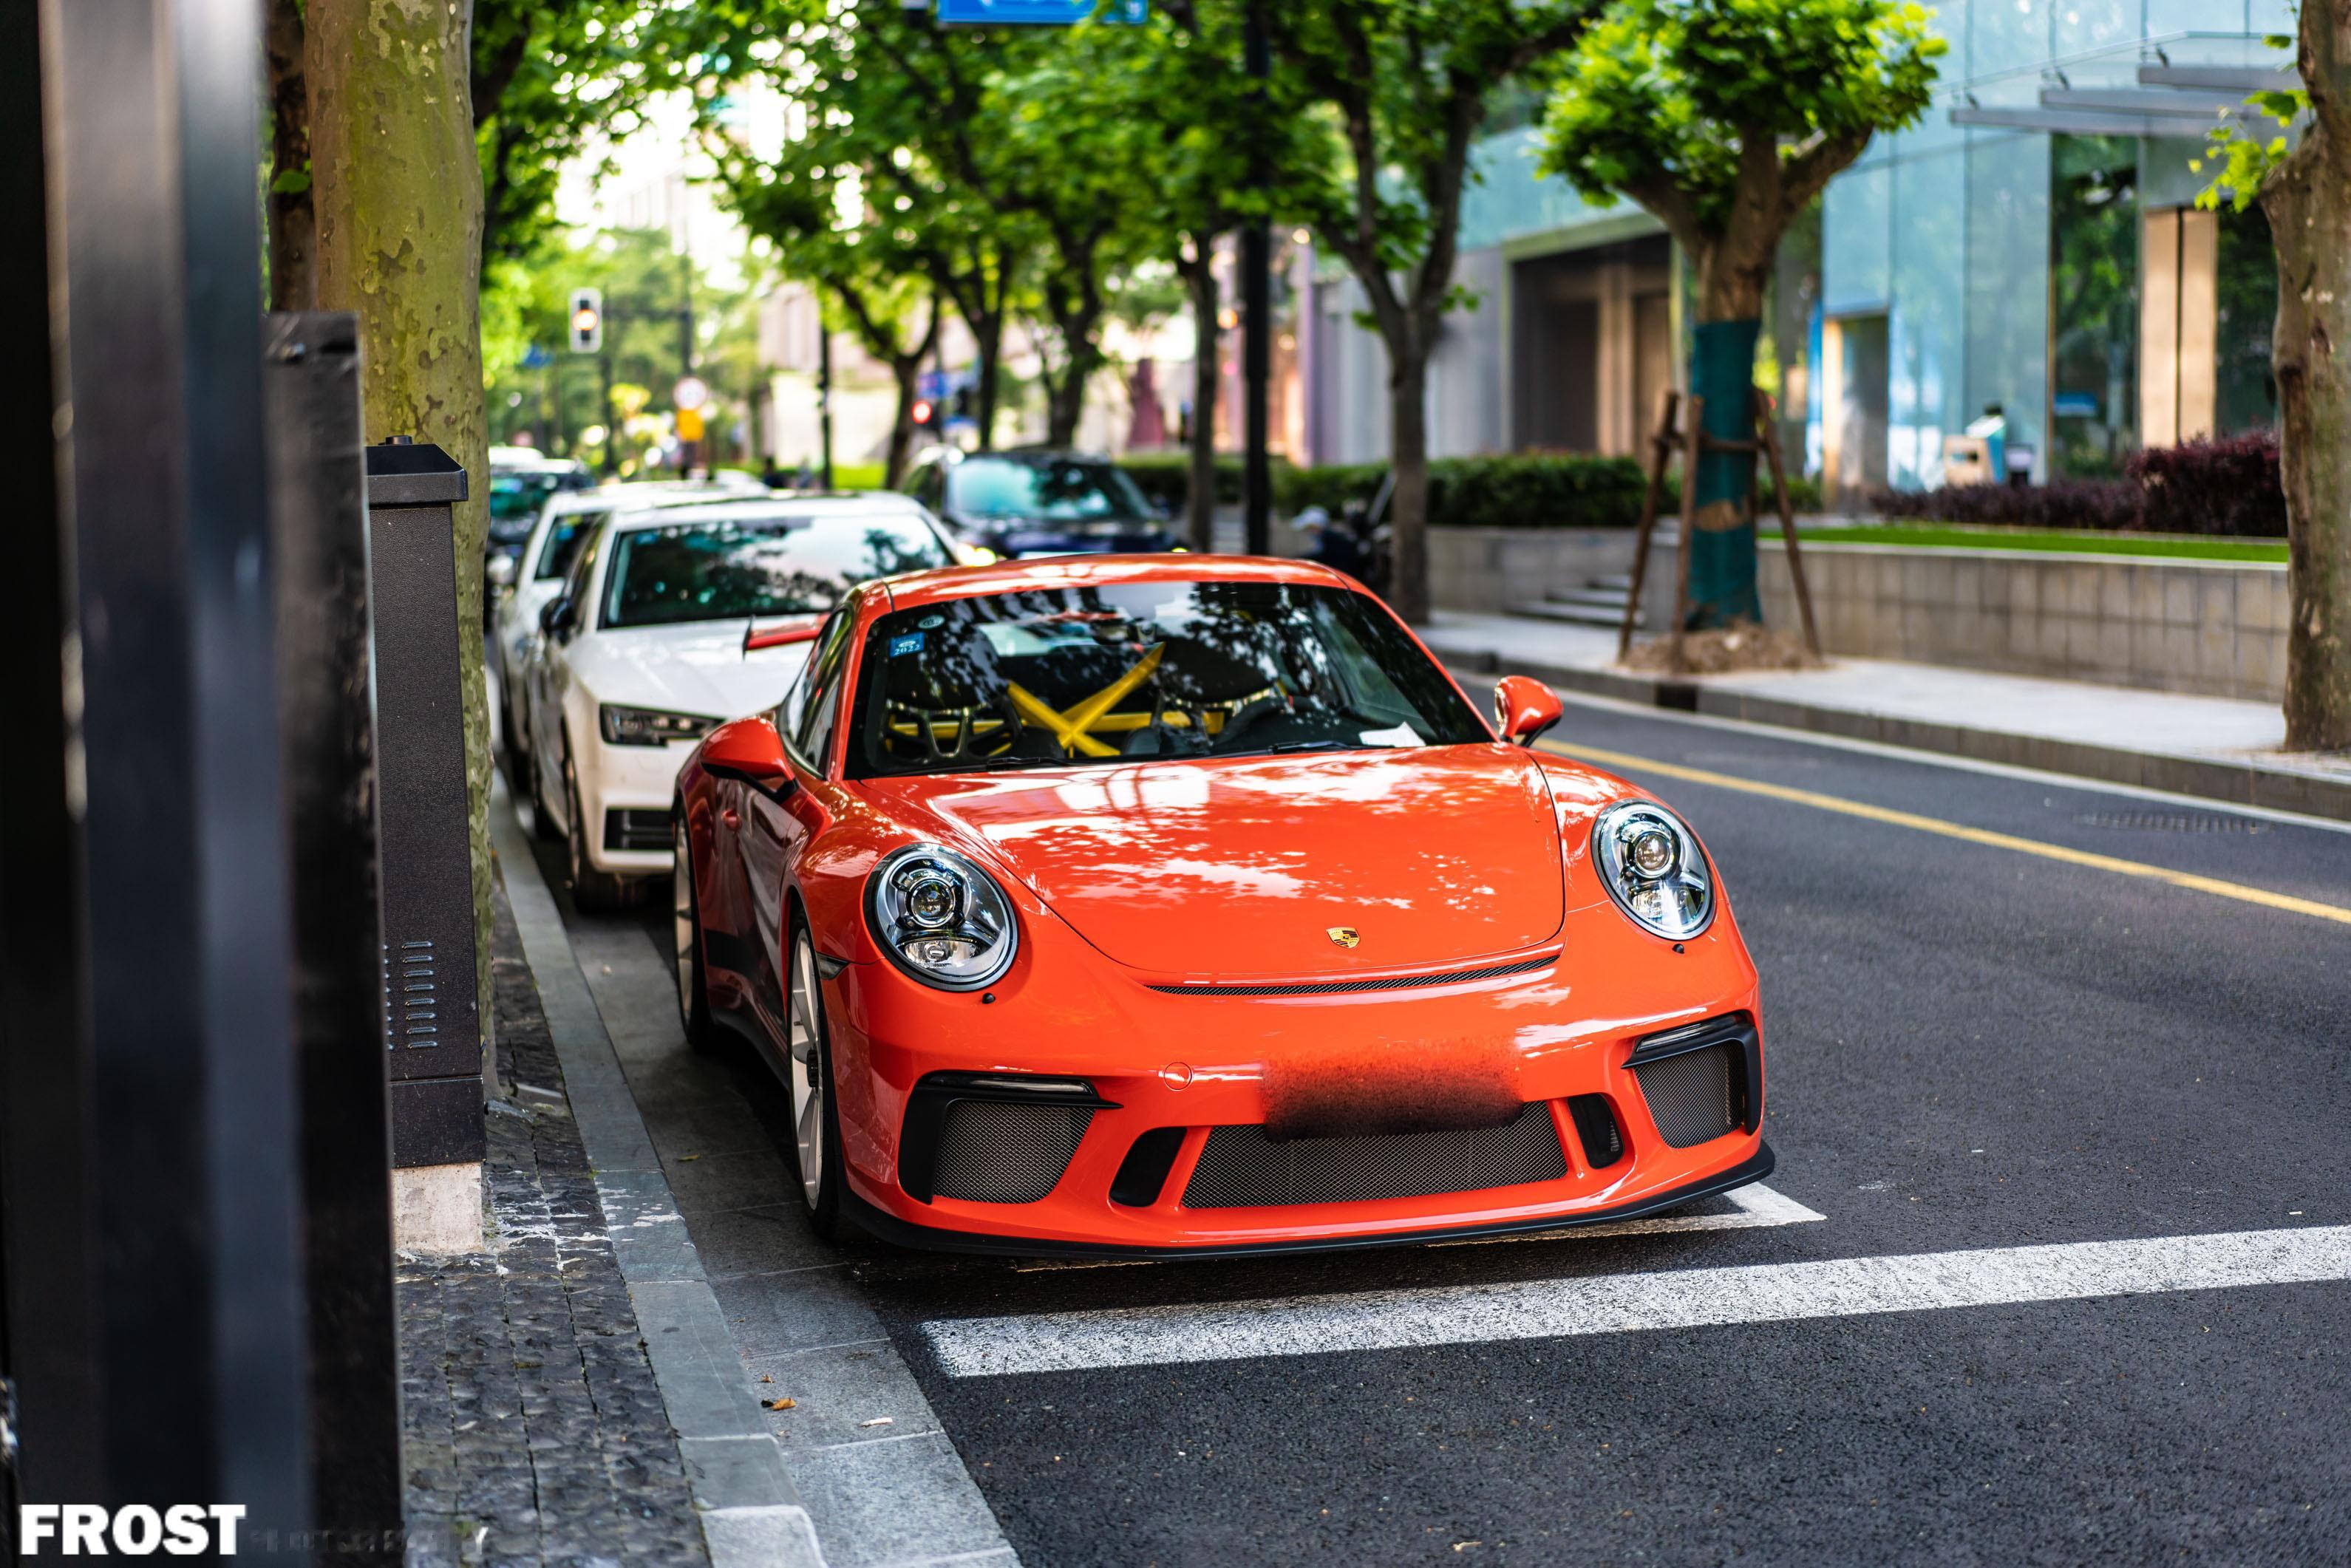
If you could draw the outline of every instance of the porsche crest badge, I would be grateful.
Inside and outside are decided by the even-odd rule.
[[[1352,949],[1358,946],[1361,939],[1357,929],[1348,926],[1335,926],[1327,929],[1327,935],[1332,942],[1343,948]]]

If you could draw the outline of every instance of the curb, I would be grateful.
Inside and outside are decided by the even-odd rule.
[[[716,1297],[708,1284],[570,946],[559,911],[515,819],[501,779],[494,779],[490,831],[527,960],[530,965],[617,1262],[628,1289],[666,1415],[674,1432],[713,1568],[827,1568],[810,1516],[742,1378],[741,1366]]]
[[[1507,673],[1525,674],[1563,691],[1580,692],[1639,706],[1820,734],[2241,805],[2351,821],[2351,779],[2208,757],[2130,749],[1969,726],[1942,724],[1750,695],[1688,679],[1658,678],[1512,661],[1506,673],[1500,655],[1460,651],[1441,655],[1447,667],[1463,681]]]

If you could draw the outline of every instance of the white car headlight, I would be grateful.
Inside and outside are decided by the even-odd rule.
[[[696,741],[721,721],[706,716],[606,704],[600,706],[600,727],[604,740],[617,746],[662,747],[672,741]]]
[[[1017,948],[1018,926],[1008,900],[993,880],[965,858],[935,845],[915,844],[893,852],[881,860],[868,878],[865,904],[870,928],[879,946],[898,967],[924,984],[948,990],[974,990],[998,981],[1010,967]]]
[[[1595,821],[1592,839],[1593,861],[1612,898],[1632,920],[1653,934],[1676,942],[1696,936],[1709,925],[1715,907],[1714,887],[1705,856],[1690,830],[1672,812],[1648,802],[1634,801],[1609,807]]]

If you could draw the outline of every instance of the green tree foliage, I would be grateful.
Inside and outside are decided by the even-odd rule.
[[[1914,124],[1927,107],[1946,43],[1928,30],[1929,12],[1906,0],[1616,0],[1561,64],[1546,117],[1542,169],[1562,176],[1588,201],[1629,197],[1659,218],[1688,254],[1698,276],[1698,320],[1743,319],[1757,314],[1779,237],[1831,178],[1859,156],[1874,134]]]
[[[653,96],[683,86],[722,37],[726,16],[712,8],[641,0],[474,0],[469,100],[477,135],[484,194],[483,247],[485,259],[527,256],[551,217],[559,171],[601,135],[621,138],[642,127],[643,108]]]
[[[1522,74],[1576,43],[1596,6],[1594,0],[1286,0],[1262,5],[1263,19],[1284,70],[1332,116],[1345,153],[1315,201],[1317,239],[1345,260],[1366,296],[1370,316],[1388,351],[1394,487],[1394,605],[1408,621],[1424,622],[1429,613],[1425,530],[1427,514],[1426,370],[1447,310],[1463,301],[1453,282],[1461,204],[1470,179],[1469,153],[1486,120],[1489,100]]]
[[[583,431],[620,427],[620,413],[603,402],[603,383],[644,389],[646,396],[633,413],[638,426],[611,454],[614,469],[633,473],[674,420],[672,390],[685,366],[682,312],[690,307],[694,322],[694,370],[713,390],[709,418],[713,455],[718,461],[748,460],[748,454],[729,448],[728,434],[744,423],[760,381],[757,352],[757,280],[722,280],[687,266],[662,230],[611,230],[587,236],[548,227],[527,256],[493,264],[498,286],[484,290],[483,337],[493,442],[505,442],[525,433],[544,450],[604,465],[607,454],[602,443],[582,443]],[[606,300],[605,350],[601,360],[568,351],[569,293],[579,287],[598,287]]]
[[[1853,163],[1875,134],[1913,124],[1928,105],[1944,41],[1928,31],[1928,12],[1907,0],[1615,0],[1560,64],[1545,124],[1541,168],[1562,176],[1588,201],[1628,197],[1663,221],[1696,270],[1697,299],[1690,392],[1701,400],[1707,436],[1727,444],[1754,437],[1754,355],[1766,289],[1782,237],[1836,173]],[[1719,445],[1699,457],[1685,508],[1691,625],[1707,626],[1761,617],[1752,508],[1754,452]]]

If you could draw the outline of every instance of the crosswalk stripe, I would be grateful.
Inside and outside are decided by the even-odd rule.
[[[1374,1291],[1349,1294],[936,1321],[922,1327],[942,1370],[954,1378],[1087,1370],[1823,1318],[2351,1279],[2351,1227],[2304,1228]]]

